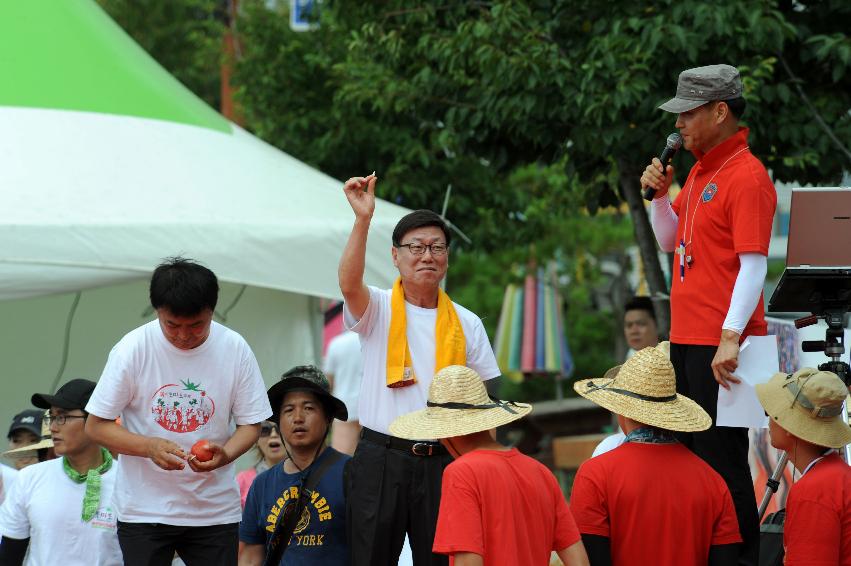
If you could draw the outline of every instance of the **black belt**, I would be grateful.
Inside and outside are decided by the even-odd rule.
[[[432,456],[445,455],[449,453],[440,443],[423,441],[416,441],[408,440],[380,433],[364,427],[361,432],[360,436],[363,440],[392,449],[424,457]]]

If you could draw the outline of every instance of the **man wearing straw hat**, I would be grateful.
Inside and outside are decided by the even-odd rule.
[[[722,477],[706,463],[674,438],[673,431],[690,432],[705,430],[711,425],[711,418],[696,402],[677,393],[674,369],[668,358],[666,341],[658,346],[641,350],[621,366],[609,370],[603,378],[578,381],[573,387],[579,394],[616,414],[621,428],[626,434],[626,442],[616,449],[586,461],[577,472],[572,489],[571,506],[593,566],[639,564],[659,566],[727,566],[737,561],[741,538],[731,495]]]
[[[780,373],[774,375],[770,381],[756,386],[756,393],[768,416],[771,445],[785,452],[802,477],[791,487],[787,498],[784,530],[785,564],[789,566],[851,565],[851,467],[843,461],[835,450],[851,443],[851,428],[842,421],[841,413],[848,391],[841,379],[834,373],[805,368],[792,375]]]
[[[493,565],[549,565],[551,551],[556,551],[566,566],[588,565],[588,561],[576,525],[556,479],[546,467],[531,458],[497,443],[488,431],[521,418],[531,411],[531,405],[496,400],[489,397],[479,375],[470,368],[454,365],[439,370],[430,384],[427,408],[397,418],[390,426],[391,433],[400,438],[416,439],[423,435],[440,440],[455,460],[445,469],[436,535],[433,546],[434,552],[451,556],[454,566]]]
[[[400,276],[390,290],[367,286],[363,281],[367,236],[375,206],[375,174],[349,179],[343,188],[356,219],[341,258],[338,272],[340,287],[345,300],[344,317],[346,326],[361,336],[363,371],[358,411],[363,430],[350,467],[347,520],[352,566],[396,565],[407,532],[415,566],[446,565],[446,557],[432,553],[443,470],[451,460],[443,446],[424,434],[410,440],[392,436],[388,426],[396,417],[425,407],[430,383],[436,371],[451,364],[471,367],[485,380],[501,374],[480,317],[452,301],[439,285],[448,270],[450,234],[442,217],[428,210],[417,210],[401,218],[393,231],[391,254]]]

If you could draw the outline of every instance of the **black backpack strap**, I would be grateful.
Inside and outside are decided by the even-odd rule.
[[[317,467],[311,470],[299,490],[299,496],[292,513],[284,515],[283,519],[278,522],[275,530],[268,544],[264,561],[264,566],[279,566],[290,539],[299,520],[306,507],[310,497],[308,493],[312,493],[328,469],[343,458],[343,454],[332,449]]]

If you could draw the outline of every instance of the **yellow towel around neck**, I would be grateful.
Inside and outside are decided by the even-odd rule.
[[[391,293],[391,317],[388,335],[386,386],[392,388],[414,385],[417,381],[412,364],[410,350],[407,343],[405,299],[401,278],[397,278]],[[435,326],[435,372],[450,365],[466,365],[466,340],[460,320],[449,297],[443,290],[439,289],[436,321]]]

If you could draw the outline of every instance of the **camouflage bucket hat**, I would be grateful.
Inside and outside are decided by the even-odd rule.
[[[329,416],[345,422],[348,418],[348,413],[345,403],[331,394],[329,382],[324,373],[313,365],[303,365],[294,367],[282,375],[281,380],[268,390],[268,396],[273,412],[271,419],[274,423],[279,423],[279,414],[282,402],[287,393],[297,391],[305,391],[315,394],[322,402]]]

